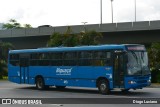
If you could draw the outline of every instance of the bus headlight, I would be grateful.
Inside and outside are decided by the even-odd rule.
[[[150,76],[148,82],[151,83],[151,78]]]
[[[128,84],[136,84],[136,81],[128,81]]]
[[[149,78],[148,83],[151,83],[151,80]]]

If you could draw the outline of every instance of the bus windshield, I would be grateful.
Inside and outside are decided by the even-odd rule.
[[[141,51],[128,51],[128,62],[127,67],[128,75],[146,75],[150,74],[150,71],[148,65],[148,57],[147,52]]]

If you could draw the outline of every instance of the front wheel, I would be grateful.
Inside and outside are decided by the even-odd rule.
[[[45,85],[44,81],[42,77],[37,77],[36,80],[36,87],[38,90],[42,90],[45,89]]]
[[[107,80],[103,79],[104,80],[100,80],[98,83],[98,89],[101,94],[109,94],[110,90],[109,88],[109,84]]]

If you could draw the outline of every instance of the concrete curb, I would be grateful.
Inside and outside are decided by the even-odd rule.
[[[150,88],[160,88],[160,84],[158,83],[151,83],[151,86],[147,87]]]

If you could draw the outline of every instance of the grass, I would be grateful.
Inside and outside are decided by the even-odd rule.
[[[3,78],[1,79],[0,80],[4,80],[8,80],[8,76],[3,76]]]

